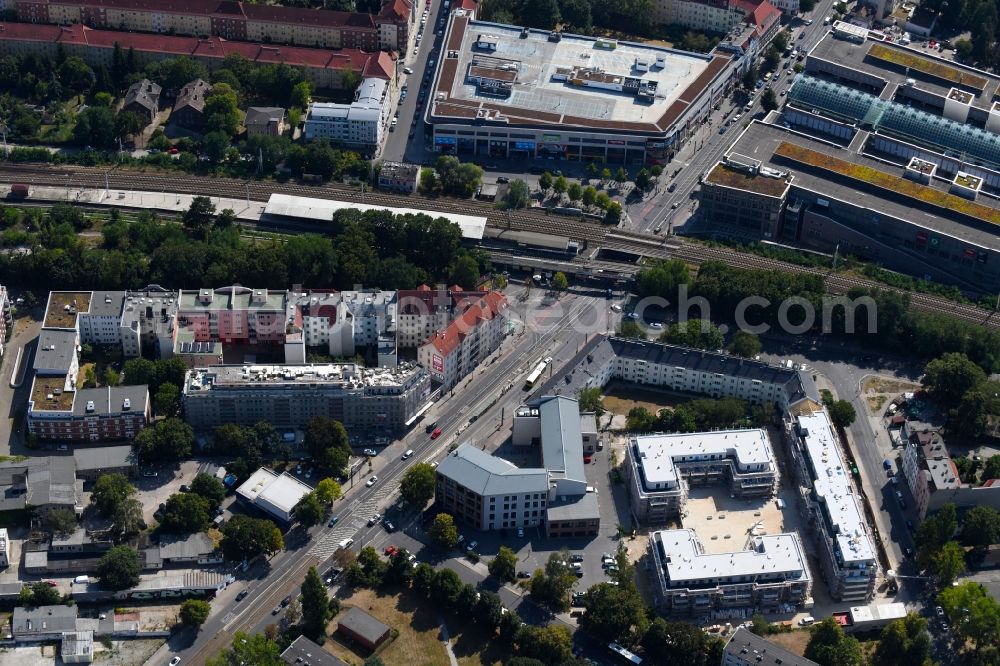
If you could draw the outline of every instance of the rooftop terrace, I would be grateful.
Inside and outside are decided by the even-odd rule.
[[[706,179],[707,182],[774,197],[780,197],[789,186],[784,178],[774,178],[761,175],[755,175],[736,169],[732,168],[720,163],[713,168]]]
[[[66,378],[57,376],[36,376],[33,381],[30,400],[34,403],[34,411],[69,411],[73,408],[74,392],[64,390]]]
[[[50,293],[43,327],[60,328],[76,328],[77,312],[88,312],[90,307],[91,292],[55,292]]]
[[[934,77],[950,83],[963,85],[981,92],[987,87],[988,80],[981,76],[947,65],[942,62],[916,54],[900,48],[892,47],[882,43],[872,43],[867,52],[871,57]]]

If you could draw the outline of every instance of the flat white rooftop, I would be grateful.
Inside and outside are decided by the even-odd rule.
[[[370,210],[387,210],[397,215],[412,214],[428,215],[434,218],[442,217],[456,224],[460,227],[463,238],[478,240],[482,239],[486,224],[486,217],[415,209],[361,204],[350,202],[288,195],[275,193],[271,195],[262,217],[285,217],[329,222],[336,211],[344,209],[355,209],[363,212]]]
[[[815,494],[825,506],[835,539],[845,565],[875,562],[875,551],[865,527],[866,522],[857,498],[853,493],[849,471],[842,459],[836,437],[826,411],[821,411],[798,417],[798,424],[808,432],[804,438],[806,453],[816,474],[813,484]]]
[[[725,584],[729,582],[761,582],[809,578],[805,554],[798,538],[793,534],[768,535],[753,537],[746,550],[723,553],[704,553],[693,530],[689,529],[661,530],[655,534],[662,547],[668,580],[676,586],[710,584]]]
[[[237,493],[254,504],[264,502],[288,514],[303,496],[311,491],[311,488],[294,477],[287,474],[278,474],[269,468],[263,467],[252,474],[250,478],[237,489]]]
[[[676,485],[679,476],[676,463],[720,460],[728,458],[733,460],[741,472],[772,470],[774,463],[773,452],[766,432],[763,428],[693,433],[641,435],[635,438],[639,461],[647,484],[665,484],[667,488]]]
[[[888,622],[906,617],[907,612],[904,604],[899,602],[884,604],[875,604],[864,606],[852,606],[850,609],[850,616],[855,624],[867,622]]]
[[[448,98],[491,102],[496,105],[592,120],[634,122],[653,122],[659,119],[670,105],[707,69],[710,57],[663,48],[618,42],[615,49],[599,49],[594,38],[564,34],[558,42],[549,41],[547,32],[531,30],[522,38],[521,27],[474,21],[468,24],[458,54],[457,72]],[[656,97],[651,103],[625,93],[578,86],[566,81],[552,80],[556,68],[598,68],[610,75],[629,76],[656,83]],[[507,99],[478,92],[477,87],[466,79],[465,74],[473,59],[519,63],[512,94]],[[475,46],[480,34],[489,34],[496,42],[496,49],[488,52]],[[647,70],[636,69],[637,60],[646,62]],[[657,55],[662,57],[663,67],[657,66]]]

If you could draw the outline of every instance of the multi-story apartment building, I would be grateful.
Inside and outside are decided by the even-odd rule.
[[[377,186],[381,189],[409,194],[416,192],[419,178],[420,169],[419,165],[391,162],[382,162],[378,175]]]
[[[658,0],[655,4],[655,18],[658,23],[679,25],[691,29],[721,34],[727,33],[735,27],[744,22],[754,24],[761,28],[761,35],[766,35],[765,42],[770,40],[776,30],[775,25],[780,25],[780,12],[798,13],[798,0],[779,0],[775,3],[768,0]]]
[[[400,348],[410,348],[417,347],[439,330],[444,329],[458,315],[488,293],[484,291],[465,291],[458,284],[446,289],[442,286],[432,289],[425,284],[414,290],[400,290],[397,294],[397,315],[396,332],[397,342]]]
[[[325,416],[341,421],[349,430],[385,434],[397,433],[412,423],[432,397],[430,377],[424,369],[410,364],[402,364],[395,368],[366,368],[353,364],[326,364],[322,365],[222,365],[194,369],[188,372],[182,394],[185,419],[196,429],[206,429],[222,423],[249,425],[265,420],[278,427],[302,428],[315,416]]]
[[[432,377],[447,389],[451,388],[498,348],[507,332],[507,319],[506,312],[508,305],[506,297],[501,292],[489,292],[468,306],[451,324],[436,333],[418,348],[418,361],[431,372]]]
[[[738,430],[637,436],[630,439],[626,452],[626,482],[632,507],[638,520],[654,524],[661,524],[681,514],[687,495],[687,486],[727,482],[730,495],[734,497],[768,497],[773,494],[777,480],[777,467],[767,432],[763,429]]]
[[[234,40],[333,48],[351,48],[369,51],[381,50],[406,51],[413,19],[412,3],[401,0],[386,0],[377,15],[240,2],[229,0],[185,0],[151,3],[140,0],[7,0],[6,9],[15,13],[18,21],[64,25],[81,24],[91,27],[146,33],[162,33],[200,37],[209,35]]]
[[[921,520],[929,513],[938,510],[948,502],[962,508],[983,505],[1000,510],[1000,479],[982,479],[982,484],[967,483],[962,480],[940,433],[924,424],[909,420],[902,425],[901,435],[904,445],[900,467],[913,499],[917,516]]]
[[[711,612],[733,608],[755,607],[765,612],[775,612],[784,604],[801,606],[810,595],[811,581],[804,548],[795,534],[751,536],[744,550],[719,553],[707,553],[692,529],[672,529],[654,532],[651,536],[649,546],[652,568],[656,572],[658,584],[653,586],[658,607],[669,615],[708,616]]]
[[[561,397],[546,397],[518,409],[515,416],[512,437],[516,446],[539,446],[543,465],[537,468],[520,468],[467,443],[452,451],[436,469],[436,503],[445,511],[478,530],[495,530],[512,528],[543,527],[549,537],[597,536],[600,520],[597,494],[588,486],[583,463],[585,433],[581,429],[581,417],[577,400]],[[597,433],[586,433],[592,439]]]
[[[357,91],[356,99],[351,104],[329,103],[318,102],[311,105],[305,124],[305,138],[310,139],[325,138],[332,143],[360,149],[369,153],[376,151],[381,144],[384,133],[387,129],[392,106],[387,99],[390,88],[387,80],[372,77],[365,79]]]
[[[178,298],[177,318],[179,328],[186,329],[192,333],[195,341],[204,342],[243,343],[253,345],[282,345],[285,338],[285,317],[287,305],[287,291],[256,289],[237,286],[216,289],[180,290]]]
[[[43,326],[37,341],[31,390],[28,401],[27,422],[29,432],[43,440],[82,441],[124,440],[133,438],[152,417],[149,395],[146,385],[122,386],[84,389],[78,387],[80,370],[78,351],[82,343],[115,345],[121,341],[120,319],[124,292],[52,292],[49,297]]]
[[[839,601],[867,601],[874,593],[879,567],[873,536],[855,490],[835,431],[824,409],[811,414],[802,414],[788,420],[787,438],[794,468],[799,478],[802,501],[805,505],[808,527],[819,549],[820,563],[833,598]]]
[[[306,46],[281,46],[264,43],[234,41],[218,36],[204,37],[161,34],[154,35],[128,31],[96,29],[81,25],[53,25],[8,22],[0,24],[0,56],[30,53],[55,57],[57,53],[80,57],[92,67],[111,66],[115,45],[133,53],[137,64],[142,65],[177,57],[188,57],[212,70],[223,66],[226,56],[237,55],[257,64],[283,64],[300,69],[315,88],[340,89],[345,88],[345,74],[350,72],[364,78],[378,78],[389,80],[395,76],[395,63],[387,51],[370,52],[355,48],[342,48],[334,51]]]

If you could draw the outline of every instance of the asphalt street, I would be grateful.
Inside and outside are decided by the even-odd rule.
[[[602,317],[611,315],[604,295],[569,293],[556,300],[544,299],[540,290],[534,290],[531,298],[523,303],[512,297],[512,320],[528,324],[517,328],[500,349],[452,393],[442,398],[408,435],[381,452],[373,464],[379,480],[369,488],[360,478],[345,484],[345,497],[333,511],[340,519],[335,527],[318,526],[306,531],[297,528],[286,535],[286,549],[270,559],[236,575],[238,580],[216,596],[212,615],[198,633],[188,629],[173,635],[153,657],[151,663],[165,663],[174,655],[180,655],[183,663],[201,663],[227,646],[236,630],[252,631],[281,618],[270,611],[287,595],[295,595],[309,565],[322,568],[344,538],[355,538],[354,551],[381,538],[381,526],[368,527],[368,519],[394,501],[402,473],[413,463],[438,459],[453,442],[478,441],[503,428],[500,424],[501,411],[506,423],[512,416],[512,409],[525,398],[520,385],[537,360],[551,354],[558,360],[567,360],[592,332],[602,333],[614,326],[614,320],[603,321]],[[433,420],[444,434],[433,441],[422,425]],[[247,597],[238,603],[234,598],[241,589],[248,589]],[[400,458],[405,450],[413,448],[415,455],[405,461]],[[588,328],[583,325],[591,319],[590,310],[596,322]],[[513,384],[502,396],[501,388]],[[481,415],[470,425],[471,416]]]

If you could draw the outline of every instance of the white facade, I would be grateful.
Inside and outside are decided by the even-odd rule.
[[[9,566],[9,559],[10,555],[9,551],[10,545],[7,529],[5,528],[0,528],[0,568],[5,568]]]
[[[309,140],[320,138],[328,139],[332,143],[345,144],[375,150],[380,146],[392,107],[388,98],[389,86],[384,79],[368,78],[362,82],[356,101],[349,104],[325,103],[314,103],[310,108],[305,125],[305,137]]]
[[[507,331],[506,298],[498,292],[490,292],[467,310],[446,328],[439,331],[418,348],[418,362],[429,371],[434,379],[448,389],[454,386],[483,360],[499,347]]]

